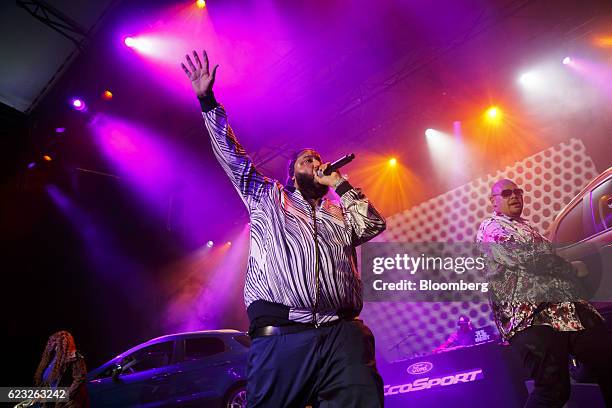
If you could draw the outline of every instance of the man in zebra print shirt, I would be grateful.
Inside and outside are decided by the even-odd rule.
[[[328,166],[314,149],[302,149],[291,157],[288,182],[284,185],[260,174],[229,126],[225,110],[215,99],[212,90],[218,65],[210,71],[206,51],[201,60],[194,50],[193,59],[187,54],[183,67],[200,102],[214,154],[242,199],[250,215],[250,248],[244,293],[244,298],[250,322],[249,332],[253,339],[247,366],[247,395],[249,407],[302,407],[306,405],[350,407],[383,407],[383,382],[376,368],[374,338],[368,327],[357,318],[362,308],[362,285],[357,268],[356,247],[384,231],[386,222],[360,190],[352,186],[336,172],[326,176],[317,174]],[[340,197],[341,205],[324,198],[331,186]]]

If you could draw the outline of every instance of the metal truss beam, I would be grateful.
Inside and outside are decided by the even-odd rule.
[[[81,51],[88,36],[87,31],[76,22],[57,9],[42,0],[16,0],[17,6],[22,8],[35,18],[74,43]]]

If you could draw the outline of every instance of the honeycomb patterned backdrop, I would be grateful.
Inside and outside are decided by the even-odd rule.
[[[382,237],[383,242],[473,242],[481,220],[491,213],[492,209],[488,198],[491,185],[501,178],[511,179],[525,191],[523,216],[542,233],[546,232],[556,214],[598,173],[581,140],[570,140],[540,152],[493,174],[485,176],[387,218],[387,230]],[[460,315],[469,316],[475,328],[494,324],[488,304],[471,302],[417,303],[385,302],[367,302],[361,315],[376,336],[378,357],[390,361],[399,360],[429,353],[444,341],[456,328],[456,321]]]

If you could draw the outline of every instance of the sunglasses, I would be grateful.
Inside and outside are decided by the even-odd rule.
[[[503,198],[507,198],[511,197],[513,193],[518,197],[522,197],[524,192],[523,189],[517,189],[519,188],[515,189],[506,189],[501,191],[501,193],[497,194],[493,194],[493,196],[499,195]]]

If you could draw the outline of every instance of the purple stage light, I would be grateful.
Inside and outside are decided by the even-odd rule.
[[[136,40],[132,37],[129,36],[124,38],[124,44],[128,47],[132,48],[135,47],[136,43]]]
[[[460,139],[462,135],[462,125],[461,121],[454,121],[453,124],[453,130],[455,138],[456,138]]]
[[[152,44],[150,39],[141,36],[137,38],[129,36],[124,38],[124,42],[126,46],[133,49],[137,51],[146,53],[150,52],[152,48]]]
[[[66,129],[67,128],[61,127],[59,127],[55,129],[55,132],[58,133],[64,133]]]
[[[610,65],[602,61],[589,60],[581,58],[579,59],[573,58],[571,62],[568,66],[583,76],[584,79],[597,88],[601,95],[607,98],[612,98],[612,69],[610,69]]]
[[[34,168],[36,165],[36,163],[34,162],[32,162],[28,164],[27,168],[30,169]]]
[[[71,102],[72,105],[74,109],[78,111],[82,111],[86,109],[86,105],[84,101],[78,98],[73,98]]]

